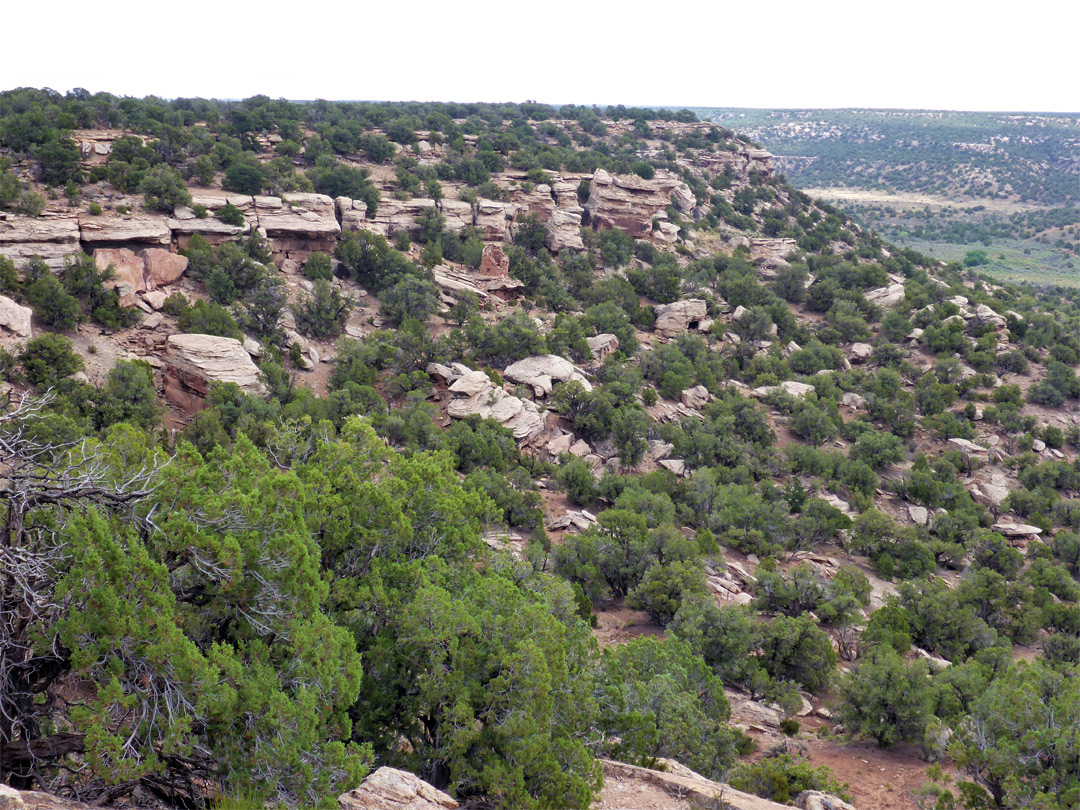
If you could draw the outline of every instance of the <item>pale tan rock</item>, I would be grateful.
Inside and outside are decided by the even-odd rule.
[[[929,516],[928,510],[924,507],[915,505],[909,505],[907,510],[910,518],[916,525],[926,526],[928,522]]]
[[[584,250],[584,244],[581,237],[582,213],[584,209],[580,207],[572,208],[555,208],[548,215],[546,226],[546,244],[550,251],[557,253],[563,250]]]
[[[760,399],[764,398],[778,391],[782,391],[796,399],[802,399],[809,393],[815,390],[813,386],[808,384],[789,380],[774,386],[762,386],[749,391],[747,395]]]
[[[231,338],[198,334],[175,334],[169,336],[167,343],[169,351],[164,384],[166,398],[180,409],[192,413],[202,408],[211,382],[231,382],[237,384],[246,394],[265,395],[266,389],[259,377],[259,371],[241,342]]]
[[[539,355],[522,359],[507,367],[503,373],[504,377],[513,382],[532,386],[538,396],[546,396],[551,393],[553,382],[578,381],[587,392],[592,390],[591,384],[570,361],[555,355]]]
[[[169,246],[172,238],[172,232],[167,217],[156,215],[139,215],[127,217],[100,217],[82,216],[79,220],[80,241],[91,243],[133,243],[140,247],[151,245]]]
[[[495,420],[512,431],[517,440],[533,439],[543,430],[544,420],[537,406],[533,402],[513,397],[492,382],[483,371],[467,371],[448,388],[456,396],[448,405],[447,412],[450,417],[459,419],[474,415]]]
[[[1043,530],[1039,527],[1031,525],[1011,523],[994,523],[991,530],[1009,538],[1020,537],[1037,537],[1042,534]]]
[[[155,290],[146,292],[142,295],[142,299],[155,311],[161,309],[168,297],[167,293],[161,290]]]
[[[0,220],[0,254],[11,259],[20,270],[32,256],[40,256],[52,270],[62,269],[66,259],[80,253],[78,220],[48,220],[10,215],[7,219]]]
[[[862,363],[870,359],[873,353],[873,346],[865,343],[853,343],[847,355],[852,363]]]
[[[790,806],[780,804],[737,790],[726,784],[709,780],[673,760],[660,758],[657,762],[665,769],[661,772],[611,760],[600,759],[605,777],[604,794],[629,787],[634,797],[649,788],[658,790],[658,801],[662,801],[664,806],[668,806],[674,796],[682,797],[688,806],[717,807],[722,805],[733,810],[790,810]],[[633,798],[623,798],[612,803],[605,802],[605,806],[616,806],[636,810],[648,810],[656,804],[635,804]]]
[[[0,810],[21,810],[26,806],[19,791],[14,789],[4,784],[0,784]]]
[[[338,797],[338,802],[341,810],[454,810],[459,804],[451,797],[410,773],[389,767],[383,766],[364,779],[360,786]]]
[[[883,307],[892,307],[900,303],[905,298],[905,289],[903,284],[899,283],[894,283],[885,287],[875,288],[864,293],[864,298],[870,303]]]
[[[671,453],[674,449],[674,445],[660,440],[654,439],[649,441],[648,459],[655,461],[660,461],[669,457]]]
[[[853,392],[844,392],[839,403],[854,410],[864,410],[866,407],[866,400],[860,395]]]
[[[948,443],[959,450],[965,458],[980,459],[986,460],[988,457],[988,449],[969,440],[957,437],[948,439]]]
[[[654,330],[663,337],[673,337],[693,327],[708,315],[705,301],[700,299],[686,299],[669,304],[655,306],[656,319]]]
[[[706,388],[702,385],[698,385],[691,388],[685,389],[681,392],[681,400],[682,404],[692,409],[699,410],[709,403],[712,397]]]
[[[147,290],[144,259],[128,248],[98,248],[92,253],[98,270],[103,272],[111,268],[114,277],[104,283],[106,287],[116,289],[122,306],[131,307],[137,304],[136,294]]]
[[[0,326],[11,332],[16,336],[22,338],[30,338],[32,334],[31,322],[32,314],[32,308],[22,306],[6,296],[0,296]]]
[[[659,461],[658,464],[669,471],[678,476],[683,476],[688,472],[684,460],[667,458]]]
[[[568,452],[574,440],[574,435],[571,433],[564,433],[548,441],[545,449],[553,456],[557,457]]]
[[[840,799],[834,795],[819,791],[803,791],[795,797],[795,806],[801,810],[857,810],[854,806]]]
[[[592,337],[586,338],[586,342],[589,346],[594,360],[603,361],[604,359],[618,350],[619,342],[617,336],[605,333]]]

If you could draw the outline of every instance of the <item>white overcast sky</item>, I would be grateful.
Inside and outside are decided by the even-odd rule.
[[[492,101],[669,106],[820,107],[872,107],[1080,112],[1080,4],[1074,0],[892,1],[803,0],[799,2],[648,2],[593,0],[443,0],[354,0],[340,3],[215,0],[173,3],[121,0],[98,4],[65,0],[5,0],[0,25],[5,31],[0,90],[21,86],[50,87],[63,93],[75,87],[135,96],[243,98],[255,94],[289,98]]]

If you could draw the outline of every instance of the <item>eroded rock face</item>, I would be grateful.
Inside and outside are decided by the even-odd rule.
[[[706,317],[707,309],[705,301],[698,299],[686,299],[669,304],[655,306],[656,320],[654,328],[656,333],[664,337],[673,337],[692,328],[696,328],[697,323]]]
[[[360,786],[338,797],[339,806],[343,810],[453,810],[459,806],[453,798],[408,772],[389,767],[383,765],[365,779]]]
[[[259,395],[267,393],[265,387],[259,378],[259,371],[241,342],[231,338],[198,334],[177,334],[168,336],[169,355],[166,360],[165,385],[165,396],[174,406],[188,414],[192,414],[202,409],[211,383],[216,381],[236,383],[245,393]]]
[[[599,168],[594,174],[590,188],[590,195],[585,207],[591,224],[598,228],[618,228],[637,238],[654,238],[653,220],[659,220],[662,226],[667,223],[666,207],[673,204],[682,212],[692,214],[696,205],[693,193],[686,184],[670,172],[657,172],[654,179],[646,180],[636,175],[612,175]]]
[[[253,197],[253,223],[250,214],[246,214],[251,225],[265,231],[277,264],[288,258],[303,262],[314,252],[332,253],[341,230],[337,217],[334,199],[326,195],[311,193],[288,193],[280,197]]]
[[[137,253],[129,248],[97,248],[93,254],[98,269],[103,271],[112,266],[116,276],[105,285],[117,289],[123,306],[133,306],[137,304],[136,294],[173,283],[187,270],[188,258],[160,248],[148,248]]]

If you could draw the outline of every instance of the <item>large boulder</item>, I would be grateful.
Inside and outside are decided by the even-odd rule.
[[[147,285],[150,289],[168,285],[176,281],[186,271],[189,261],[187,257],[158,248],[152,248],[142,251],[142,257],[145,267],[145,277]]]
[[[360,786],[338,797],[338,802],[341,810],[453,810],[459,806],[453,798],[408,772],[389,767],[383,766],[364,779]]]
[[[11,332],[16,336],[22,338],[31,338],[31,326],[32,308],[22,306],[11,299],[0,295],[0,326]]]
[[[167,342],[169,353],[167,358],[164,384],[165,396],[176,407],[189,414],[203,409],[211,382],[234,382],[246,394],[263,395],[267,391],[259,376],[259,370],[240,341],[231,338],[199,334],[176,334],[169,336]]]
[[[93,257],[99,271],[111,270],[112,278],[104,283],[107,287],[116,289],[120,297],[120,303],[124,306],[134,306],[136,302],[136,294],[147,290],[144,260],[129,248],[99,248],[94,251]]]
[[[544,419],[535,403],[512,396],[501,387],[494,384],[483,371],[474,371],[454,363],[453,370],[460,374],[459,378],[448,387],[454,397],[448,405],[447,412],[450,417],[460,419],[473,415],[492,419],[511,430],[517,440],[528,440],[536,437],[544,428]]]
[[[115,276],[105,285],[116,289],[124,306],[135,306],[137,294],[173,283],[184,273],[188,265],[188,258],[160,248],[148,248],[136,252],[128,248],[97,248],[92,255],[100,272],[112,267]]]
[[[699,299],[686,299],[669,304],[655,306],[656,319],[654,328],[656,333],[664,337],[672,337],[696,327],[699,322],[706,317],[707,313],[706,301]]]
[[[801,810],[857,810],[854,806],[842,800],[835,795],[819,791],[804,791],[796,795],[794,805]]]
[[[592,390],[591,384],[570,361],[555,355],[541,355],[528,357],[514,363],[505,369],[503,376],[510,381],[531,386],[537,396],[546,396],[551,393],[554,382],[578,381],[588,391]]]
[[[869,290],[864,293],[864,298],[870,303],[883,307],[892,307],[900,303],[905,298],[905,289],[903,283],[894,283],[887,286]]]
[[[576,250],[584,250],[584,245],[581,236],[582,213],[584,209],[580,207],[572,208],[556,208],[550,212],[546,225],[546,244],[550,250],[557,253],[565,249]]]

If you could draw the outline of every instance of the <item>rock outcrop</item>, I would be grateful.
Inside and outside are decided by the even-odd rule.
[[[116,276],[105,285],[116,288],[123,306],[135,306],[137,294],[173,283],[184,273],[188,265],[188,258],[160,248],[148,248],[137,253],[128,248],[97,248],[93,255],[98,269],[104,271],[111,266]]]
[[[336,214],[335,201],[327,195],[311,193],[287,193],[280,198],[261,196],[252,198],[254,220],[251,226],[260,228],[266,234],[277,264],[286,259],[303,262],[315,251],[332,253],[341,230]]]
[[[585,208],[590,225],[599,228],[618,228],[637,238],[653,238],[655,224],[673,226],[668,221],[666,208],[673,203],[679,211],[692,215],[696,204],[694,194],[684,182],[671,172],[659,171],[653,180],[646,180],[636,175],[613,175],[599,168],[593,176]]]
[[[495,385],[485,372],[471,370],[456,362],[450,367],[449,390],[454,397],[448,405],[447,412],[451,418],[461,419],[475,414],[483,418],[490,418],[511,430],[517,440],[529,440],[540,434],[544,427],[544,418],[535,403],[512,396],[501,387]],[[446,379],[443,367],[433,364],[427,369],[430,376]]]
[[[669,796],[677,796],[705,807],[722,806],[738,810],[790,810],[790,806],[781,804],[737,790],[726,784],[713,781],[706,778],[673,760],[660,758],[658,762],[665,768],[663,772],[611,760],[601,759],[605,778],[604,794],[616,791],[620,784],[653,786]],[[825,808],[832,806],[839,810],[855,810],[851,806],[828,794],[820,794],[833,803],[814,806]],[[644,810],[647,805],[634,804],[635,798],[632,792],[628,797],[611,805]],[[639,792],[636,787],[631,787],[634,792]]]
[[[338,802],[341,810],[453,810],[459,806],[453,798],[408,772],[389,767],[382,766],[364,779],[360,786],[338,797]]]
[[[43,219],[20,217],[11,217],[5,220],[0,219],[0,255],[9,257],[19,269],[33,256],[40,256],[52,270],[62,269],[65,259],[81,252],[79,223],[74,219]]]
[[[887,286],[869,290],[864,293],[864,298],[870,303],[883,307],[892,307],[900,303],[905,298],[905,289],[903,283],[894,283]]]
[[[706,317],[707,313],[706,301],[699,299],[686,299],[669,304],[655,306],[656,321],[654,327],[655,332],[664,337],[673,337],[690,329],[695,329],[700,321]]]
[[[539,355],[525,358],[512,364],[505,369],[503,376],[512,382],[528,385],[532,387],[536,396],[544,397],[551,393],[554,382],[578,381],[588,391],[592,391],[592,385],[570,361],[555,355]]]
[[[197,334],[177,334],[168,336],[167,345],[169,351],[164,378],[164,395],[174,406],[190,415],[204,408],[211,382],[231,382],[237,384],[244,393],[259,395],[267,393],[265,387],[259,378],[259,370],[240,341],[225,337]]]
[[[119,217],[111,216],[82,216],[79,220],[79,236],[84,245],[90,248],[120,244],[132,244],[148,247],[155,246],[168,247],[172,240],[172,233],[167,220],[164,216],[149,214],[141,214]]]

